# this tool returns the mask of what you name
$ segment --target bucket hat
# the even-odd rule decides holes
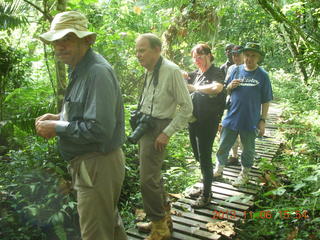
[[[264,56],[264,52],[262,51],[259,43],[249,42],[247,42],[245,46],[242,51],[242,52],[249,51],[254,51],[258,53],[263,57]]]
[[[95,41],[96,33],[88,31],[88,21],[86,17],[82,14],[78,12],[74,11],[68,11],[66,12],[58,13],[54,18],[51,24],[50,31],[47,32],[40,35],[40,39],[45,43],[49,43],[62,38],[69,33],[74,33],[79,38],[83,38],[91,35],[93,36],[92,43]]]

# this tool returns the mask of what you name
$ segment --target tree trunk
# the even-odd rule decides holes
[[[302,62],[303,58],[303,56],[299,51],[295,43],[295,37],[290,30],[286,26],[282,24],[281,26],[280,24],[280,29],[284,37],[284,38],[289,50],[290,50],[291,54],[295,61],[303,77],[304,83],[307,84],[308,84],[308,75],[305,66]]]

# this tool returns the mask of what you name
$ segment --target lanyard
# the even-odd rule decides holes
[[[159,76],[159,72],[162,62],[163,59],[161,55],[159,59],[157,62],[151,77],[146,93],[147,93],[152,82],[154,86],[154,87],[152,99],[151,104],[151,110],[150,115],[152,116],[153,109],[154,97],[157,84],[158,86]],[[138,112],[142,106],[145,99],[145,95],[144,97],[143,94],[147,84],[147,78],[148,74],[147,72],[145,73],[144,86],[140,95],[139,99]]]

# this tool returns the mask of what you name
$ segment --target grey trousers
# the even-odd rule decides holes
[[[143,203],[144,210],[151,221],[156,221],[161,219],[165,216],[165,212],[164,207],[167,202],[166,194],[164,190],[163,182],[161,174],[161,170],[163,162],[165,155],[165,151],[158,152],[154,147],[154,144],[156,139],[163,130],[170,122],[171,120],[167,119],[163,120],[157,119],[155,122],[155,127],[145,133],[142,137],[139,142],[140,149],[139,153],[140,163],[140,180]]]
[[[70,164],[70,171],[72,175],[73,187],[77,192],[78,211],[80,219],[80,223],[81,235],[83,240],[128,240],[117,207],[125,172],[124,163],[124,156],[122,151],[120,148],[112,152],[106,154],[102,153],[90,153],[79,156],[73,159]]]

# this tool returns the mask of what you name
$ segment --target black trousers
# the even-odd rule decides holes
[[[213,174],[212,153],[212,149],[214,140],[217,133],[219,124],[221,119],[221,114],[217,114],[212,116],[200,119],[202,121],[197,121],[193,123],[189,124],[189,136],[195,159],[200,162],[201,174],[202,172],[204,189],[203,194],[206,198],[210,195],[211,191],[211,187],[213,180]]]

